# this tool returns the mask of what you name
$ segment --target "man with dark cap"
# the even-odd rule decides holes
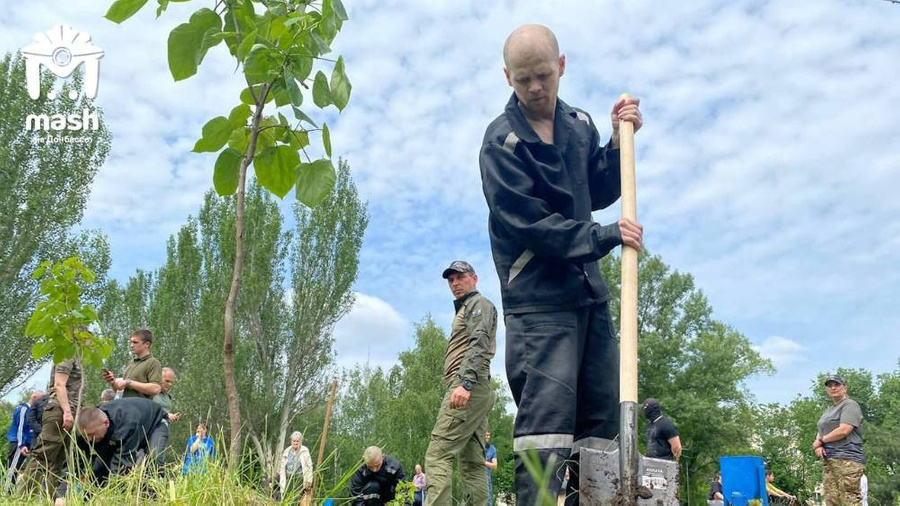
[[[679,460],[682,452],[681,442],[674,424],[666,417],[662,415],[660,403],[657,399],[647,398],[642,405],[645,416],[648,421],[646,432],[646,457],[669,460]]]
[[[826,377],[824,382],[827,394],[834,404],[827,409],[819,419],[817,436],[812,446],[817,457],[824,460],[824,494],[827,506],[838,505],[856,506],[862,503],[860,480],[865,471],[866,460],[864,455],[862,429],[863,415],[859,404],[847,396],[847,384],[840,375],[834,374]]]
[[[425,467],[428,474],[425,505],[452,505],[452,461],[458,459],[463,504],[481,506],[488,502],[488,477],[484,471],[486,442],[484,436],[487,430],[488,417],[493,404],[493,394],[490,383],[490,361],[495,353],[497,322],[497,312],[493,304],[476,290],[478,278],[472,266],[466,261],[453,261],[443,274],[455,299],[454,306],[456,311],[448,342],[444,368],[446,390],[425,457]]]
[[[480,155],[483,189],[489,210],[489,234],[494,261],[500,280],[506,330],[506,370],[510,388],[517,407],[513,445],[517,456],[515,486],[519,504],[537,504],[540,490],[522,462],[523,453],[533,449],[544,468],[553,466],[548,491],[555,498],[561,487],[563,462],[584,447],[601,450],[614,449],[619,426],[619,343],[608,311],[609,291],[601,275],[598,261],[616,247],[623,244],[641,250],[643,227],[625,218],[605,226],[592,221],[592,211],[609,207],[619,198],[621,190],[618,145],[619,123],[632,122],[635,132],[643,126],[637,98],[617,99],[610,113],[611,137],[603,146],[597,124],[585,111],[570,106],[558,98],[559,83],[567,63],[551,30],[538,24],[518,27],[507,39],[503,49],[505,78],[514,91],[502,114],[487,127]],[[577,470],[570,465],[572,485],[578,484]],[[578,502],[573,486],[566,502]]]

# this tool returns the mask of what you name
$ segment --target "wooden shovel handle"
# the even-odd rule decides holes
[[[623,245],[621,260],[620,368],[620,402],[637,402],[638,388],[637,363],[638,359],[637,346],[638,251],[632,247]],[[619,121],[619,137],[621,185],[622,217],[637,223],[636,208],[635,160],[634,145],[634,127],[631,122]],[[627,98],[628,94],[621,94],[620,98]]]

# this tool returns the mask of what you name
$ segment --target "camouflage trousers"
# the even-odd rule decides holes
[[[826,458],[824,462],[824,493],[827,506],[861,506],[862,500],[860,485],[860,480],[865,470],[865,466],[858,462],[844,459]]]
[[[29,495],[37,491],[44,495],[55,495],[59,492],[58,488],[66,463],[66,448],[70,440],[70,433],[63,429],[63,411],[59,406],[51,405],[46,408],[43,413],[42,428],[23,473],[19,478],[18,485],[20,493]]]
[[[425,496],[425,506],[448,506],[459,503],[452,499],[452,462],[457,459],[460,476],[462,499],[461,504],[468,506],[484,506],[488,500],[488,487],[484,464],[485,460],[485,449],[484,434],[487,430],[488,416],[493,405],[493,393],[489,385],[480,383],[475,385],[466,406],[460,409],[450,407],[451,392],[460,384],[455,380],[445,393],[425,457],[425,470],[428,477]]]

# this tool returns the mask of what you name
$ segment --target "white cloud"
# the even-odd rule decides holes
[[[366,362],[388,368],[395,362],[399,352],[409,347],[414,340],[412,325],[393,307],[387,302],[377,297],[357,292],[353,306],[349,314],[339,321],[334,330],[335,348],[338,364],[343,367]]]
[[[807,360],[806,353],[806,348],[799,343],[791,339],[779,336],[772,336],[765,339],[761,344],[753,346],[753,349],[758,352],[761,356],[772,361],[773,365],[778,369],[789,366],[795,363]]]
[[[439,273],[454,258],[469,258],[480,274],[479,288],[500,307],[499,286],[493,271],[477,157],[484,128],[502,109],[510,92],[501,74],[501,46],[506,35],[520,23],[539,21],[555,29],[569,65],[560,90],[564,100],[589,110],[605,138],[609,133],[607,111],[622,90],[641,97],[646,124],[637,137],[639,217],[645,226],[647,246],[673,267],[693,274],[715,309],[715,315],[748,335],[789,335],[811,360],[794,361],[775,377],[780,387],[756,394],[763,400],[786,400],[806,388],[820,365],[860,364],[880,372],[895,368],[900,346],[894,338],[900,265],[900,156],[895,148],[900,116],[894,113],[900,100],[900,40],[895,35],[900,8],[885,2],[730,2],[707,0],[692,2],[518,2],[363,0],[346,3],[351,17],[333,45],[345,57],[354,92],[347,111],[316,113],[329,122],[336,153],[347,158],[372,215],[361,258],[358,305],[338,329],[353,348],[338,348],[341,355],[391,360],[411,342],[413,320],[448,312],[452,302]],[[165,47],[168,31],[198,7],[176,2],[156,21],[149,7],[120,27],[101,18],[108,4],[86,1],[17,2],[0,12],[0,50],[14,50],[30,42],[33,34],[61,22],[89,32],[104,50],[99,97],[115,136],[110,159],[97,175],[84,226],[102,228],[110,235],[116,276],[128,276],[136,267],[155,268],[163,261],[166,237],[200,206],[202,194],[210,187],[213,156],[188,154],[205,120],[229,112],[241,83],[222,47],[211,51],[196,77],[174,84],[167,72]],[[783,342],[766,340],[760,346],[781,357],[795,357]],[[596,215],[607,222],[618,216],[618,205]],[[833,346],[853,335],[853,350]],[[379,300],[390,318],[375,320]],[[498,353],[494,372],[504,369]]]

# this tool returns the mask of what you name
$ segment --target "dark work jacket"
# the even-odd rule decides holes
[[[506,314],[566,310],[608,300],[609,291],[600,273],[598,260],[622,243],[618,223],[602,226],[592,221],[591,211],[606,208],[618,199],[620,192],[619,150],[601,146],[599,133],[589,115],[558,100],[554,128],[554,146],[542,142],[518,107],[518,101],[514,93],[504,112],[487,127],[480,155],[480,164],[484,194],[489,208],[489,233],[495,265],[500,279],[503,307]]]
[[[133,397],[114,400],[103,404],[98,408],[106,413],[110,423],[109,427],[103,440],[95,444],[95,449],[104,459],[117,452],[128,453],[148,449],[149,436],[165,416],[165,412],[160,405],[151,400],[138,397]]]
[[[395,498],[395,489],[398,483],[406,479],[401,464],[394,458],[385,454],[382,466],[377,472],[373,472],[365,465],[361,466],[351,479],[350,486],[350,495],[358,498],[354,500],[353,505],[376,505],[385,504]],[[369,496],[371,488],[376,488],[370,484],[378,485],[377,497]]]

